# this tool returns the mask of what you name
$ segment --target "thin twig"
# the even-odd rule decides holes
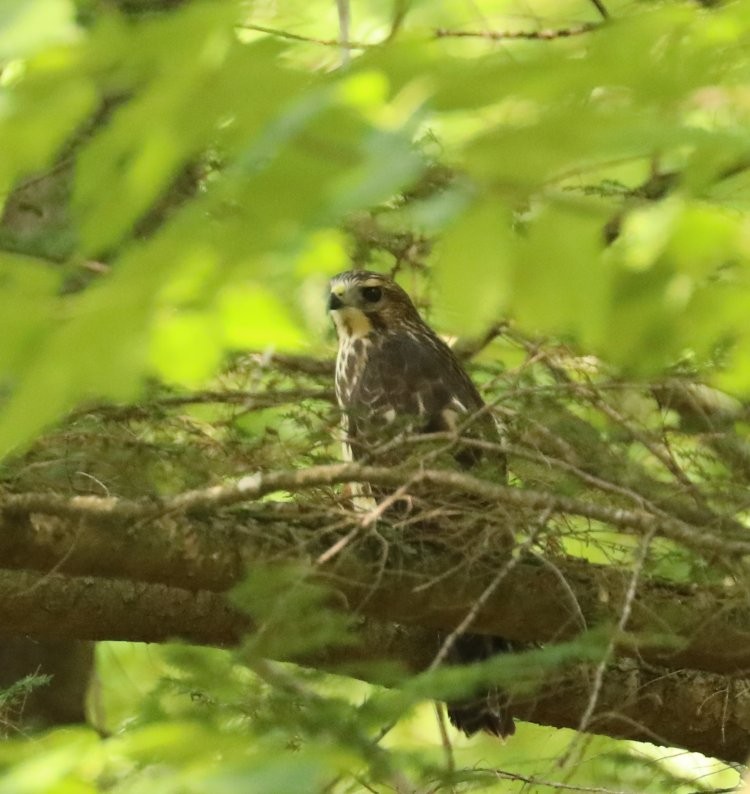
[[[470,30],[454,30],[439,28],[435,30],[435,38],[481,38],[491,40],[542,40],[546,41],[576,36],[588,33],[600,28],[602,23],[584,23],[564,28],[545,29],[530,31],[526,30],[514,31]]]
[[[522,561],[524,553],[532,546],[537,536],[548,520],[550,511],[546,511],[539,519],[526,540],[516,550],[516,554],[508,559],[495,576],[476,600],[467,614],[450,634],[446,637],[427,671],[432,671],[440,666],[450,652],[457,639],[467,632],[489,599],[509,573]]]
[[[588,625],[575,592],[567,580],[558,566],[552,561],[532,550],[530,552],[534,558],[553,573],[569,597],[570,603],[578,618],[580,627],[582,631],[588,630]]]
[[[61,495],[36,492],[0,495],[0,510],[70,516],[93,519],[100,515],[147,519],[158,515],[207,510],[256,500],[276,491],[298,491],[321,486],[353,482],[366,482],[375,485],[400,487],[410,476],[416,487],[423,484],[496,502],[518,510],[539,511],[583,517],[613,526],[649,533],[657,533],[698,550],[722,554],[750,554],[750,541],[723,537],[675,518],[658,516],[644,510],[613,507],[531,489],[523,489],[485,480],[457,471],[434,469],[417,470],[359,465],[355,463],[315,465],[304,469],[256,473],[242,477],[234,483],[186,491],[160,503],[93,496],[65,497]]]
[[[610,18],[609,13],[601,0],[591,0],[591,1],[604,20],[609,20]]]
[[[475,773],[492,776],[497,778],[521,782],[533,786],[542,786],[548,788],[568,791],[579,792],[582,794],[629,794],[629,792],[598,787],[592,787],[569,784],[553,781],[548,781],[539,778],[527,776],[517,773],[494,769],[473,768],[471,772]]]
[[[610,638],[604,653],[597,666],[590,696],[585,710],[581,718],[578,729],[578,735],[568,750],[559,761],[559,766],[565,766],[572,756],[579,743],[581,735],[587,731],[598,702],[607,668],[614,653],[616,645],[624,632],[630,617],[637,590],[638,584],[647,558],[651,543],[655,535],[655,531],[651,531],[646,534],[641,543],[634,563],[631,577],[624,599],[621,613],[616,629]]]
[[[338,47],[348,49],[365,49],[376,46],[377,44],[352,41],[348,41],[340,39],[323,39],[297,34],[287,31],[252,23],[246,23],[236,26],[241,29],[251,30],[273,36],[279,38],[327,46]]]
[[[339,26],[339,38],[341,42],[341,55],[342,59],[341,64],[342,68],[346,68],[350,62],[350,49],[349,45],[350,41],[350,17],[351,13],[350,0],[336,0]]]
[[[154,410],[181,407],[192,405],[219,404],[238,405],[256,410],[283,405],[309,399],[331,402],[336,398],[332,389],[311,388],[309,389],[295,389],[254,391],[236,390],[207,390],[181,395],[171,395],[129,405],[103,404],[85,406],[70,414],[71,418],[94,414],[120,420],[146,418],[153,418]]]
[[[444,707],[441,702],[435,701],[434,704],[435,713],[446,763],[446,770],[451,779],[455,772],[455,760],[452,745],[447,727]]]

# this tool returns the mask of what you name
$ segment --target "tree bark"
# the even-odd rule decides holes
[[[61,638],[158,642],[181,638],[195,643],[226,646],[235,645],[252,626],[251,621],[231,606],[222,594],[128,581],[25,571],[1,571],[0,576],[0,622],[7,631],[24,633],[30,637],[56,642]],[[750,680],[687,670],[673,671],[621,659],[608,668],[588,730],[613,736],[679,746],[730,761],[745,761],[750,744]],[[388,660],[398,662],[406,673],[417,673],[429,667],[439,646],[438,633],[425,627],[392,624],[361,618],[356,626],[359,643],[327,650],[293,661],[387,685],[396,685],[399,677],[382,678],[371,662]],[[556,727],[577,728],[592,696],[593,665],[584,664],[551,673],[535,693],[513,697],[513,712],[518,718]]]
[[[5,568],[28,568],[152,582],[192,590],[227,591],[254,567],[280,562],[305,564],[337,540],[320,532],[331,521],[316,510],[275,508],[269,503],[259,510],[240,507],[210,511],[205,507],[188,514],[154,506],[146,518],[134,513],[134,503],[90,498],[41,502],[10,497],[0,501],[0,557]],[[378,567],[367,549],[354,542],[328,564],[315,566],[310,574],[336,591],[349,608],[376,619],[450,630],[461,622],[496,576],[503,558],[469,560],[465,555],[428,548],[405,568],[396,541],[389,550],[391,563]],[[498,584],[473,619],[470,630],[524,642],[553,642],[573,638],[585,629],[618,623],[632,573],[612,565],[596,565],[577,559],[562,557],[543,560],[535,557],[519,562]],[[653,664],[725,674],[741,673],[750,667],[750,608],[739,588],[683,585],[646,579],[639,585],[620,650],[623,654],[636,655]],[[342,533],[352,529],[342,512]],[[64,503],[69,509],[52,513]]]

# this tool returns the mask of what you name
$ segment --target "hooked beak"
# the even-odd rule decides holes
[[[331,311],[340,309],[345,305],[339,296],[332,292],[329,296],[328,303],[328,311]]]

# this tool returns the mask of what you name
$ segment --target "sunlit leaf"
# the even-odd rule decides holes
[[[441,320],[452,331],[474,334],[481,332],[498,319],[507,305],[509,293],[509,266],[510,217],[499,208],[489,203],[476,203],[446,232],[440,243],[436,265],[436,275],[440,290],[439,308]]]
[[[333,229],[323,229],[310,235],[304,249],[299,255],[297,261],[297,271],[300,276],[306,276],[323,273],[331,276],[346,269],[349,261],[346,250],[344,236],[340,231]]]
[[[19,374],[33,355],[34,349],[49,329],[55,309],[54,295],[59,285],[59,276],[49,264],[6,254],[0,259],[0,379]]]
[[[275,294],[256,284],[228,285],[217,297],[217,306],[226,345],[233,348],[272,349],[299,349],[304,343],[304,338],[299,326],[294,320],[291,313]]]
[[[601,230],[602,218],[593,206],[588,213],[562,209],[548,210],[532,220],[526,233],[515,245],[516,256],[512,288],[513,304],[518,320],[525,326],[548,332],[572,333],[589,344],[607,344],[613,329],[608,326],[608,306],[611,294],[612,269],[599,257],[602,249]]]
[[[211,375],[218,366],[222,353],[219,330],[215,318],[208,312],[178,310],[174,312],[165,311],[158,317],[151,347],[151,361],[154,367],[165,380],[186,384],[198,383]]]
[[[5,60],[27,54],[30,51],[72,39],[76,31],[74,4],[68,0],[4,0],[0,10],[0,60]]]

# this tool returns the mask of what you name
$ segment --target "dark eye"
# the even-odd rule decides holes
[[[374,303],[380,300],[382,295],[382,291],[380,287],[368,286],[362,288],[361,293],[364,300],[370,303]]]

